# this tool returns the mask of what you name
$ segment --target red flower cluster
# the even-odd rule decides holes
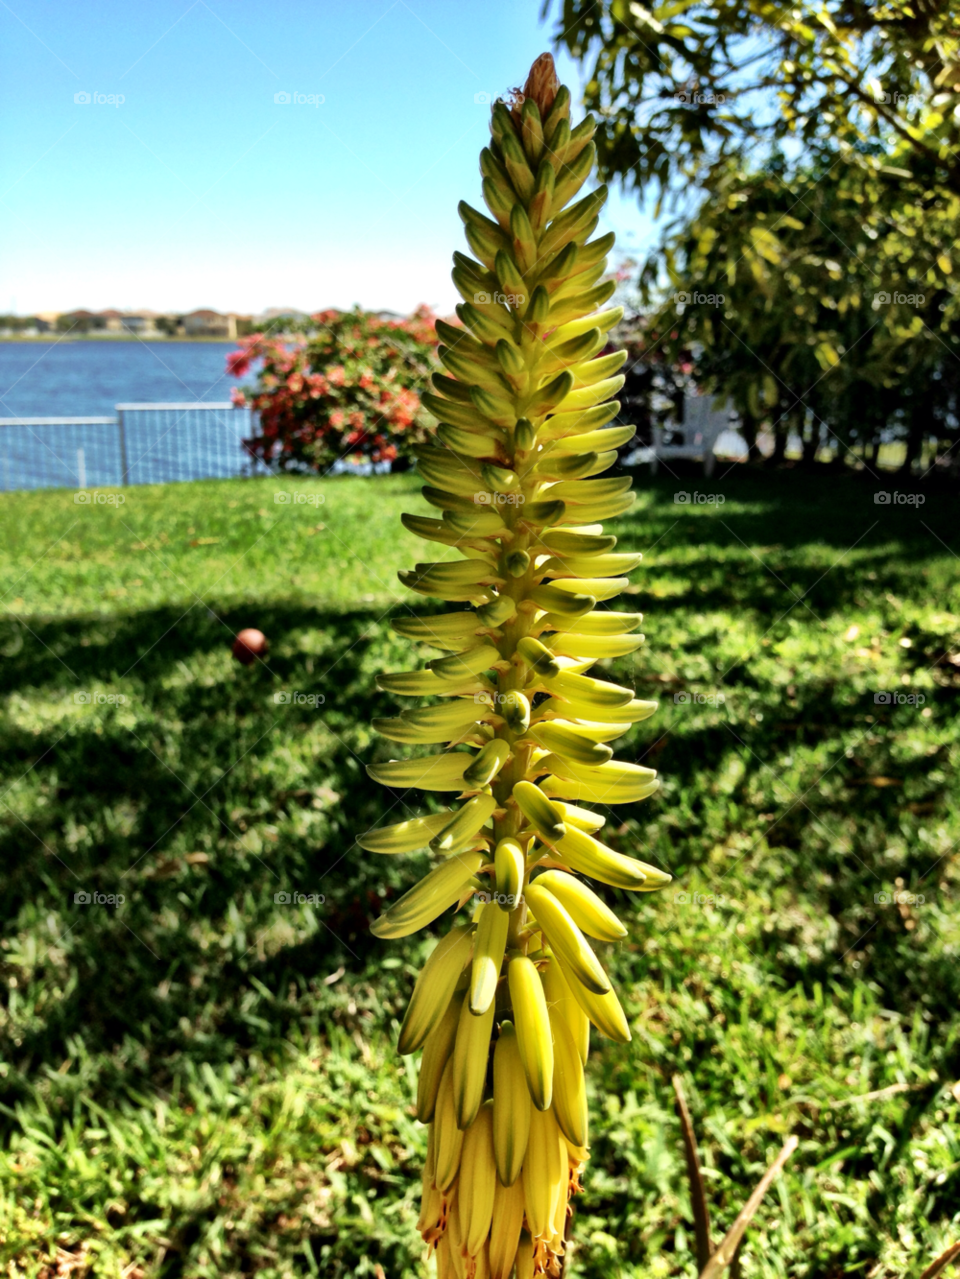
[[[430,374],[437,369],[435,317],[427,307],[421,307],[406,319],[388,320],[358,309],[351,312],[323,311],[302,322],[284,321],[284,335],[256,334],[241,340],[240,348],[227,356],[227,372],[241,378],[259,361],[254,386],[231,391],[233,404],[251,406],[259,414],[259,433],[245,444],[252,456],[284,468],[326,470],[339,458],[380,462],[409,454],[411,446],[426,439],[428,416],[421,407],[419,391],[425,387]]]

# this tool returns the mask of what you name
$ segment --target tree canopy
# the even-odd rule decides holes
[[[956,0],[918,0],[912,5],[849,2],[777,4],[756,0],[708,4],[687,0],[647,8],[624,0],[561,0],[558,38],[586,67],[585,104],[599,117],[597,139],[602,175],[679,212],[641,272],[641,302],[648,311],[647,336],[669,360],[693,349],[701,386],[732,396],[749,438],[763,418],[775,428],[780,452],[788,426],[803,434],[809,456],[823,435],[875,452],[881,438],[904,437],[910,467],[926,435],[952,445],[957,441],[960,331],[955,260],[960,231],[960,8]]]

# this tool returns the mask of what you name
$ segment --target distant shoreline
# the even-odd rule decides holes
[[[0,335],[0,343],[72,342],[98,342],[107,344],[136,342],[140,343],[153,342],[169,343],[173,342],[209,344],[235,345],[239,339],[217,337],[168,335],[160,334],[141,336],[130,334],[105,335],[99,334],[60,334],[53,332],[47,334],[25,335]]]

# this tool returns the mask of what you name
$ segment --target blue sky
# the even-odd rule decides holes
[[[95,0],[4,0],[0,7],[0,311],[121,308],[259,310],[269,306],[363,306],[408,311],[422,300],[446,312],[456,300],[449,278],[450,252],[463,247],[457,199],[480,203],[477,156],[488,135],[488,107],[474,101],[477,93],[497,94],[522,81],[533,58],[548,47],[555,20],[539,21],[540,0],[279,0],[267,5],[246,0]],[[649,242],[650,224],[632,197],[613,197],[606,220],[628,251]],[[578,97],[580,80],[574,64],[559,58],[561,75]],[[301,99],[276,103],[277,93]]]

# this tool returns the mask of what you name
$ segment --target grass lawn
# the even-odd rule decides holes
[[[400,510],[424,508],[412,476],[284,482],[301,501],[274,502],[278,481],[205,482],[126,490],[124,505],[76,505],[69,491],[0,496],[2,938],[0,942],[0,1260],[3,1275],[179,1279],[422,1274],[415,1223],[425,1132],[411,1116],[415,1066],[392,1046],[424,940],[378,943],[366,931],[383,898],[413,881],[423,860],[361,853],[351,838],[383,817],[416,811],[420,792],[389,793],[365,778],[364,764],[392,753],[367,727],[394,704],[374,687],[375,673],[423,660],[388,624],[416,601],[395,579],[425,551],[398,523]],[[691,473],[681,487],[724,495],[724,504],[674,504],[675,480],[640,477],[637,513],[613,525],[623,547],[646,552],[622,606],[646,612],[647,649],[609,667],[662,709],[624,741],[665,779],[655,800],[617,810],[611,839],[676,875],[663,894],[608,896],[632,927],[627,942],[606,948],[634,1033],[628,1047],[595,1038],[589,1069],[593,1148],[568,1277],[694,1275],[692,1218],[669,1076],[681,1072],[698,1129],[718,1237],[789,1132],[801,1144],[749,1230],[741,1261],[744,1276],[913,1276],[960,1234],[960,810],[955,772],[960,754],[960,543],[957,499],[931,492],[922,507],[874,505],[872,488],[855,477],[735,471],[709,483]],[[232,634],[253,624],[272,640],[268,664],[246,671],[230,659]],[[322,905],[277,901],[291,892],[323,895]],[[78,903],[77,892],[123,900]],[[876,704],[877,691],[914,699]]]

